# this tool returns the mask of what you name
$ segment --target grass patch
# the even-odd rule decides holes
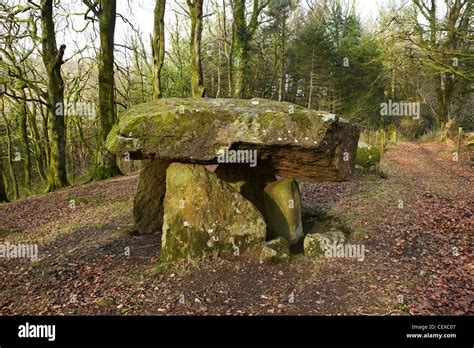
[[[73,200],[76,207],[80,205],[87,205],[91,204],[91,203],[100,205],[101,204],[105,202],[105,197],[102,195],[95,195],[97,196],[89,195],[86,195],[82,196],[70,196],[66,199],[69,201]]]
[[[160,261],[153,269],[154,273],[161,274],[170,274],[174,273],[180,275],[182,275],[186,273],[190,267],[189,268],[189,263],[188,261],[186,265],[183,261],[177,261],[170,263],[168,263]],[[195,266],[197,266],[198,261],[189,261]]]
[[[114,306],[114,302],[112,300],[104,298],[100,299],[99,298],[96,302],[96,304],[100,307],[106,308]]]
[[[396,309],[404,313],[405,314],[409,315],[410,314],[409,309],[406,305],[401,303],[397,303],[395,307],[395,309]]]
[[[10,228],[0,228],[0,238],[3,238],[10,234],[18,233],[23,232],[23,229],[20,227],[12,227]]]
[[[124,235],[129,236],[135,236],[139,235],[139,232],[137,228],[132,224],[124,226],[124,230],[123,231]]]
[[[357,241],[361,239],[367,232],[362,228],[358,227],[356,227],[356,228],[352,230],[351,236],[350,236],[352,241]]]

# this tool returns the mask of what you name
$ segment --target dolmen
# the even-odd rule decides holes
[[[333,114],[307,109],[294,104],[261,99],[242,100],[236,99],[197,99],[169,98],[133,106],[127,111],[109,134],[106,144],[109,151],[129,159],[143,161],[133,207],[134,220],[139,233],[162,233],[162,247],[161,256],[164,261],[201,258],[220,252],[228,252],[237,255],[248,250],[259,250],[264,259],[289,258],[289,247],[302,240],[301,201],[298,182],[339,181],[347,180],[353,171],[359,134],[357,127]]]

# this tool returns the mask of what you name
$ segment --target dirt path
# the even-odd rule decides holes
[[[403,143],[389,148],[381,165],[388,178],[382,179],[379,175],[357,172],[351,182],[339,183],[301,184],[306,231],[316,228],[322,214],[336,218],[352,230],[351,243],[365,246],[364,261],[348,258],[315,259],[296,254],[289,263],[261,263],[251,255],[238,257],[222,255],[199,266],[188,264],[170,270],[159,266],[160,235],[134,236],[130,205],[138,177],[131,176],[64,190],[48,195],[0,206],[0,243],[38,243],[40,260],[33,262],[22,259],[0,259],[0,314],[138,314],[161,315],[192,314],[318,314],[322,315],[359,314],[458,314],[473,313],[473,209],[473,170],[461,162],[451,162],[451,151],[446,145]]]

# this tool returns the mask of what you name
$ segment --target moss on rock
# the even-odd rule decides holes
[[[359,146],[357,149],[356,160],[357,165],[366,169],[372,169],[378,166],[381,157],[380,154],[380,150],[376,147],[372,147],[368,145],[363,146]]]
[[[238,255],[248,249],[260,244],[265,240],[266,226],[263,217],[259,211],[228,184],[200,165],[173,163],[167,168],[166,183],[166,193],[164,201],[164,217],[162,241],[162,258],[165,262],[188,258],[197,259],[218,251],[226,251]]]
[[[277,238],[264,243],[260,255],[260,260],[265,261],[286,261],[290,259],[290,247],[288,241],[282,237]]]
[[[398,139],[397,138],[397,129],[395,125],[394,124],[390,124],[387,128],[387,139],[389,143],[396,143]]]
[[[303,235],[302,222],[302,210],[301,197],[298,184],[295,179],[285,179],[267,185],[264,190],[265,205],[269,234],[270,238],[284,237],[292,246],[300,240]]]
[[[109,134],[106,145],[110,152],[122,155],[127,152],[136,159],[161,157],[172,161],[204,164],[215,163],[219,151],[226,149],[257,149],[259,158],[269,158],[276,174],[283,176],[291,176],[310,181],[327,180],[345,180],[350,174],[354,164],[355,151],[359,132],[353,125],[326,113],[307,109],[290,103],[259,99],[248,100],[232,99],[216,99],[170,98],[133,106],[127,111]],[[351,156],[348,162],[342,161],[342,152],[348,152]]]
[[[324,255],[327,247],[334,245],[342,244],[345,242],[346,238],[343,232],[339,231],[332,231],[327,233],[321,233],[307,234],[304,239],[304,254],[310,256],[320,256]]]

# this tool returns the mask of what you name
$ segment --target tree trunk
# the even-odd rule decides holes
[[[39,175],[42,180],[47,181],[47,178],[44,165],[45,159],[44,159],[46,151],[40,137],[36,122],[37,116],[37,111],[36,106],[34,103],[32,106],[32,111],[29,111],[27,119],[32,135],[32,141],[34,149],[36,166]],[[32,95],[31,90],[29,90],[30,98]]]
[[[281,50],[280,54],[281,54],[280,58],[281,62],[280,69],[280,76],[279,97],[279,101],[282,102],[283,101],[285,97],[286,77],[286,69],[285,71],[286,61],[285,57],[286,55],[286,15],[284,12],[282,15],[282,22],[281,45]]]
[[[100,0],[99,4],[100,8],[99,17],[100,44],[99,65],[99,117],[100,127],[97,152],[95,157],[95,167],[92,180],[103,180],[121,174],[117,164],[115,156],[106,150],[105,145],[106,138],[116,121],[116,113],[114,99],[114,38],[116,18],[116,0]]]
[[[51,149],[48,174],[48,186],[47,191],[52,191],[63,187],[68,186],[66,167],[66,137],[64,117],[56,112],[58,106],[63,105],[64,91],[64,85],[61,73],[61,66],[63,63],[63,57],[66,46],[62,44],[58,52],[56,41],[53,16],[53,0],[41,0],[42,47],[42,53],[43,61],[47,71],[48,81],[48,94],[49,104],[48,109],[49,113],[49,137],[51,144]]]
[[[5,108],[4,99],[5,98],[1,97],[1,114],[3,119],[5,123],[6,136],[7,144],[7,154],[9,170],[10,176],[12,181],[12,185],[13,199],[15,200],[19,198],[18,182],[14,168],[13,159],[15,156],[13,149],[11,133],[10,124],[5,114]]]
[[[234,0],[232,8],[234,21],[233,25],[233,53],[234,63],[232,76],[234,81],[233,91],[234,97],[244,99],[248,97],[248,88],[250,72],[249,61],[249,52],[250,48],[249,43],[250,38],[249,37],[245,12],[245,0]]]
[[[232,57],[234,61],[232,76],[234,82],[233,89],[233,94],[235,98],[240,98],[245,99],[249,97],[250,60],[250,42],[259,24],[258,18],[263,9],[268,5],[269,1],[265,1],[253,0],[253,10],[250,16],[249,22],[247,24],[246,7],[246,0],[233,0],[232,4],[233,20],[232,43]]]
[[[26,189],[29,190],[31,189],[31,159],[27,125],[28,123],[28,109],[26,101],[21,101],[19,107],[20,134],[24,148],[23,155],[22,157],[24,161],[24,184]],[[23,100],[27,98],[26,94],[23,89],[21,92]]]
[[[8,202],[8,199],[4,182],[4,177],[3,160],[1,152],[0,155],[0,203],[4,202]],[[3,96],[2,99],[2,115],[4,118],[4,113]]]
[[[3,162],[0,156],[0,203],[7,202],[8,202],[8,198],[7,196],[5,187],[3,179]]]
[[[216,98],[220,98],[221,94],[221,60],[222,62],[221,55],[221,42],[218,42],[218,53],[217,72],[217,85]]]
[[[311,109],[312,107],[312,99],[313,87],[314,69],[314,47],[313,45],[312,52],[311,65],[310,80],[310,84],[308,102],[308,109]]]
[[[203,26],[203,0],[187,0],[190,15],[191,23],[190,50],[191,55],[190,62],[191,92],[193,98],[200,98],[205,96],[205,90],[203,80],[202,62],[201,53],[201,42]]]
[[[49,134],[48,129],[49,129],[48,108],[40,104],[39,106],[40,110],[42,131],[42,136],[44,143],[44,153],[45,167],[48,171],[49,170],[51,155],[51,142],[49,138]]]
[[[154,17],[154,32],[152,44],[153,70],[153,77],[152,81],[153,85],[153,100],[156,100],[162,97],[161,76],[161,71],[164,63],[165,53],[165,29],[164,18],[165,12],[166,0],[156,0],[155,6]]]

